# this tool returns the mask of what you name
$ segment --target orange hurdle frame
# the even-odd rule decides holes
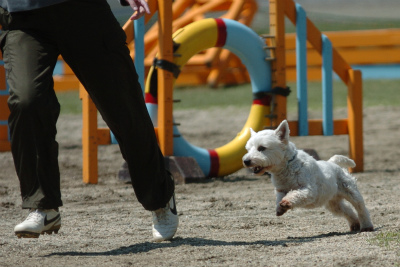
[[[363,126],[362,108],[362,79],[360,70],[353,70],[350,66],[337,51],[334,47],[332,47],[333,67],[334,71],[347,86],[348,90],[347,102],[348,110],[348,118],[334,120],[334,135],[339,135],[348,134],[349,138],[349,156],[356,162],[356,167],[349,170],[353,172],[360,172],[364,170]],[[267,38],[267,45],[272,46],[275,60],[272,61],[273,79],[273,87],[278,86],[286,89],[285,49],[285,28],[284,23],[285,15],[296,26],[296,9],[294,0],[269,0],[270,8],[270,33],[272,38]],[[322,50],[322,44],[321,33],[311,21],[307,17],[307,40],[321,56]],[[281,120],[286,119],[286,99],[280,96],[276,96],[276,105],[273,112],[276,114],[276,120],[272,121],[271,125],[276,127]],[[309,135],[323,135],[322,120],[309,120]],[[291,129],[291,135],[298,135],[298,121],[289,121],[289,125]]]

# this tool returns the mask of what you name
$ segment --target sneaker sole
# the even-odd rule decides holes
[[[40,234],[45,235],[43,234],[47,234],[52,235],[53,233],[58,234],[58,232],[61,227],[61,225],[57,226],[56,226],[48,230],[44,231],[40,232],[42,233],[29,232],[27,231],[15,232],[15,235],[19,238],[39,238]]]

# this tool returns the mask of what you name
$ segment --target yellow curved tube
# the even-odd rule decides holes
[[[266,124],[266,120],[265,115],[268,114],[269,108],[268,106],[259,105],[253,104],[248,118],[242,130],[238,134],[232,141],[225,145],[215,149],[215,150],[219,156],[220,162],[220,167],[218,172],[218,176],[224,176],[232,173],[241,168],[242,164],[242,158],[246,151],[245,146],[247,142],[250,137],[250,127],[255,131],[262,130]]]
[[[203,50],[217,46],[223,46],[219,42],[225,42],[226,35],[219,36],[220,25],[214,18],[206,19],[190,24],[174,33],[173,36],[174,43],[180,46],[174,53],[174,63],[181,69],[192,56]],[[265,115],[269,113],[269,106],[253,103],[249,116],[243,128],[233,140],[225,145],[215,149],[214,151],[218,156],[219,163],[216,165],[218,169],[218,176],[224,176],[233,173],[242,167],[242,156],[246,153],[245,146],[247,141],[250,137],[250,128],[256,131],[262,130],[267,122]],[[146,82],[146,93],[150,92],[151,80],[148,78]],[[149,78],[153,74],[154,66],[149,71]]]

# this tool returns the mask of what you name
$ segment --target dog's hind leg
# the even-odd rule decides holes
[[[370,231],[374,231],[373,225],[370,218],[369,212],[366,207],[363,198],[359,192],[356,188],[352,188],[352,189],[349,194],[345,194],[345,199],[348,201],[353,205],[357,212],[360,223],[360,231],[363,232]]]
[[[339,186],[339,190],[342,196],[348,201],[352,204],[357,212],[360,223],[360,232],[370,231],[374,231],[373,225],[370,218],[369,212],[366,207],[362,195],[358,190],[354,180],[344,180],[344,178]]]
[[[326,206],[327,209],[337,216],[341,216],[346,218],[348,222],[350,227],[350,231],[359,231],[360,229],[360,223],[357,215],[352,208],[349,203],[345,202],[342,198],[337,197],[329,201],[327,205]]]

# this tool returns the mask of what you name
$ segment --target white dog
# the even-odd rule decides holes
[[[253,170],[254,174],[261,175],[267,172],[271,174],[272,182],[275,188],[276,198],[276,215],[280,216],[290,209],[299,207],[308,208],[312,208],[324,206],[334,214],[345,217],[349,224],[351,231],[373,231],[374,229],[367,209],[365,206],[363,198],[357,188],[355,178],[351,176],[345,168],[356,166],[354,161],[344,156],[336,155],[331,158],[327,161],[317,161],[305,152],[301,150],[297,150],[294,144],[289,141],[289,127],[286,120],[280,124],[276,130],[264,130],[257,133],[251,129],[251,137],[246,144],[247,154],[243,156],[243,165]],[[349,204],[350,202],[357,212],[357,215]]]

